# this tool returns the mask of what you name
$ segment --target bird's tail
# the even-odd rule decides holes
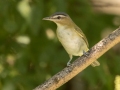
[[[101,65],[100,64],[97,60],[95,61],[90,65],[94,67]],[[86,53],[89,49],[87,47]],[[84,54],[85,54],[84,50],[83,53]]]
[[[96,66],[99,66],[100,64],[97,60],[95,61],[90,65],[94,67]]]

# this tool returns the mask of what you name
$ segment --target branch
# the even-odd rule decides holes
[[[58,88],[65,83],[71,79],[86,68],[87,67],[93,62],[101,56],[107,51],[118,43],[120,42],[120,27],[114,31],[106,37],[99,42],[94,46],[87,52],[87,57],[85,56],[84,55],[75,60],[70,66],[65,68],[61,71],[59,72],[51,78],[43,83],[44,84],[40,85],[33,90],[54,90]]]

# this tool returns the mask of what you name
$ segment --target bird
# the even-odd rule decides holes
[[[48,17],[43,18],[43,20],[46,20],[51,21],[55,23],[56,23],[57,27],[56,33],[59,41],[60,41],[62,45],[66,51],[69,55],[70,58],[68,62],[67,61],[67,66],[70,66],[71,65],[71,61],[74,55],[75,56],[81,56],[85,54],[89,49],[89,45],[86,37],[82,30],[76,25],[67,13],[63,12],[55,12],[55,13],[51,15]],[[92,63],[91,64],[93,67],[101,65],[100,64],[97,60]]]

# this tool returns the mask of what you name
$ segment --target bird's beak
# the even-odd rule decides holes
[[[42,19],[44,20],[50,20],[50,17],[46,17],[44,18]]]

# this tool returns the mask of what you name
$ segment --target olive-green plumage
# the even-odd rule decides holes
[[[90,49],[87,48],[89,47],[88,42],[86,37],[82,31],[72,20],[69,16],[68,14],[62,12],[58,12],[56,13],[55,13],[49,17],[43,18],[43,20],[49,20],[55,22],[57,25],[57,32],[56,30],[57,36],[58,38],[61,43],[68,54],[69,54],[70,58],[69,63],[68,61],[67,66],[69,66],[73,56],[81,56]],[[100,64],[97,60],[96,61],[91,64],[91,65],[95,67],[95,66],[99,66]]]

